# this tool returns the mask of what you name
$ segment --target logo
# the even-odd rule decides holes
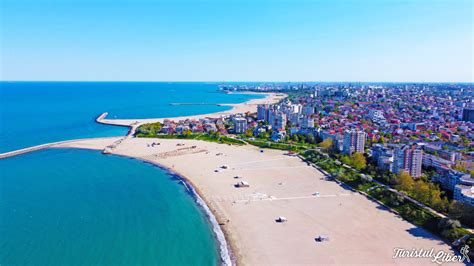
[[[432,262],[440,265],[444,263],[457,262],[462,262],[460,263],[466,262],[470,263],[471,261],[468,255],[469,251],[469,246],[465,245],[460,249],[460,255],[455,254],[441,250],[436,252],[433,248],[429,249],[418,249],[412,248],[414,249],[395,248],[394,251],[393,259],[400,258],[430,258]]]

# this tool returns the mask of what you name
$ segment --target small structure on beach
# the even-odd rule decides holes
[[[234,176],[234,179],[241,179],[243,177],[241,176],[238,175]]]
[[[329,238],[327,236],[323,235],[319,235],[319,236],[315,238],[316,243],[317,242],[320,242],[329,241]]]
[[[278,217],[275,221],[278,223],[282,223],[287,222],[287,218],[282,216]]]
[[[250,187],[249,183],[245,181],[242,181],[234,185],[235,187],[239,188],[246,187]]]

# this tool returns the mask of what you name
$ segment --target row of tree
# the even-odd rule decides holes
[[[460,221],[467,226],[474,227],[474,207],[454,200],[450,202],[446,196],[441,196],[443,194],[438,185],[420,179],[415,181],[408,173],[402,171],[396,178],[397,183],[396,188],[407,193],[413,198],[441,212],[446,213],[452,218]]]
[[[162,127],[162,124],[159,122],[155,122],[157,123],[152,123],[140,125],[137,129],[135,134],[138,135],[143,135],[154,136],[161,131]]]

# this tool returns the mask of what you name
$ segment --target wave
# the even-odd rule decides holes
[[[229,246],[225,238],[225,236],[216,218],[204,200],[200,196],[196,191],[194,187],[188,182],[186,178],[175,172],[171,169],[149,160],[133,157],[123,155],[113,154],[115,156],[127,157],[132,159],[137,160],[150,164],[163,170],[170,176],[180,181],[185,187],[188,192],[196,201],[198,205],[205,213],[212,227],[215,239],[216,239],[219,245],[220,261],[222,266],[231,266],[236,264],[234,259],[232,259],[232,254]]]
[[[214,235],[219,245],[219,250],[221,262],[221,265],[226,266],[231,266],[235,264],[231,258],[231,253],[224,234],[215,217],[210,209],[206,203],[199,195],[191,184],[182,176],[174,172],[170,169],[158,166],[163,169],[170,175],[178,179],[185,187],[190,194],[196,201],[199,207],[203,209],[208,219],[211,224]],[[153,162],[152,164],[156,166]]]

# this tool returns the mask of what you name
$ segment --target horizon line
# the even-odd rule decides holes
[[[473,84],[474,86],[474,81],[312,81],[308,80],[304,81],[265,81],[261,80],[255,81],[250,80],[248,81],[218,81],[214,80],[202,81],[187,81],[165,80],[0,80],[0,82],[41,82],[48,83],[46,82],[68,83],[66,82],[77,83],[133,83],[131,82],[138,83],[393,83],[428,84]]]

